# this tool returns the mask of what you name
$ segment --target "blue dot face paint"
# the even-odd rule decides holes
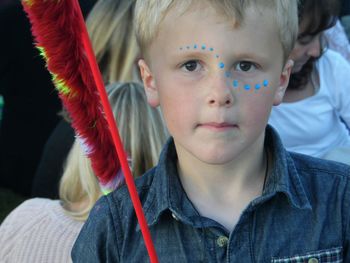
[[[255,91],[256,92],[262,88],[263,87],[268,87],[269,83],[269,81],[265,79],[262,83],[258,83],[254,85],[247,84],[241,83],[241,85],[239,85],[239,81],[237,80],[233,80],[233,73],[227,70],[223,72],[225,76],[228,80],[227,81],[228,86],[230,82],[232,80],[232,86],[236,89],[240,87],[245,90],[248,91],[252,89],[252,86]],[[190,50],[191,48],[196,49],[200,48],[200,49],[204,51],[207,50],[213,53],[214,49],[213,47],[207,48],[205,44],[203,44],[199,46],[197,44],[193,44],[192,46],[188,45],[184,47],[180,47],[179,50],[183,50],[185,49]],[[218,66],[220,69],[224,69],[226,65],[222,62],[218,62]],[[214,54],[217,59],[220,57],[219,54]]]
[[[249,84],[245,84],[244,87],[245,90],[250,90],[250,88],[251,88]]]
[[[248,91],[252,89],[254,86],[255,91],[257,91],[261,89],[262,88],[262,84],[258,83],[254,85],[246,84],[239,85],[239,81],[237,80],[233,80],[232,83],[232,85],[235,89],[240,87],[241,86],[244,90]],[[228,78],[232,78],[233,74],[231,72],[227,71],[225,73],[225,77]]]

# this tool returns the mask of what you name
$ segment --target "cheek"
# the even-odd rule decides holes
[[[290,55],[290,57],[294,62],[298,62],[301,58],[302,59],[305,52],[305,48],[299,44],[297,43],[292,51]]]
[[[195,113],[195,108],[196,102],[192,99],[194,96],[185,91],[176,89],[176,87],[171,91],[169,88],[169,92],[161,93],[160,95],[161,107],[163,115],[170,133],[175,130],[181,130],[185,128],[186,124],[191,123],[192,118]]]
[[[273,92],[269,90],[267,90],[254,94],[247,94],[241,95],[241,99],[240,103],[242,116],[243,121],[248,127],[257,126],[265,126],[269,116],[271,109],[273,101]]]
[[[258,93],[267,88],[270,84],[270,82],[268,78],[258,77],[249,77],[245,76],[245,77],[240,76],[237,74],[234,76],[233,74],[228,77],[228,73],[227,76],[225,71],[226,82],[226,86],[230,88],[239,93],[244,92]]]

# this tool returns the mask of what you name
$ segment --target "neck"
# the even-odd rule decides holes
[[[73,212],[80,212],[85,209],[86,209],[87,205],[88,207],[89,202],[87,198],[84,199],[79,202],[72,203],[68,203],[66,206],[66,208],[67,210]]]
[[[240,214],[248,204],[262,193],[266,170],[266,158],[263,147],[263,140],[258,140],[256,145],[254,145],[229,163],[221,165],[213,165],[204,163],[192,156],[179,156],[179,162],[178,166],[179,176],[185,191],[195,207],[200,214],[213,219],[225,226],[228,230],[232,230],[239,217]]]
[[[254,145],[243,152],[229,163],[215,165],[211,164],[205,163],[190,154],[183,153],[183,156],[178,156],[179,160],[178,166],[180,179],[183,185],[191,191],[193,188],[214,196],[226,195],[222,190],[241,191],[250,188],[255,187],[257,181],[264,179],[266,164],[265,154],[264,153],[263,140],[258,140]]]

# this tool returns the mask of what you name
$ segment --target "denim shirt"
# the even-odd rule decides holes
[[[251,202],[242,213],[233,231],[229,233],[222,225],[211,219],[200,216],[185,193],[178,176],[176,151],[172,138],[164,147],[158,165],[136,181],[136,185],[160,263],[233,262],[245,263],[256,262],[294,263],[305,262],[350,262],[350,232],[349,228],[350,198],[350,167],[339,163],[318,159],[303,155],[286,152],[276,132],[269,125],[266,130],[265,145],[273,156],[274,160],[272,170],[268,178],[262,195]],[[73,262],[150,262],[126,185],[110,194],[103,197],[96,203],[73,248],[72,256]]]

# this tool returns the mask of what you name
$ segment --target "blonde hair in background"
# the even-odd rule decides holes
[[[148,105],[145,93],[142,85],[137,83],[113,83],[106,87],[111,106],[114,114],[117,120],[118,128],[124,148],[132,160],[131,169],[134,177],[141,176],[143,173],[157,164],[159,155],[162,147],[165,142],[168,135],[159,110]],[[102,194],[99,184],[91,168],[90,160],[85,155],[81,147],[78,139],[76,139],[68,156],[63,176],[61,180],[59,190],[60,198],[63,203],[63,207],[66,213],[74,219],[82,221],[86,220],[91,209]],[[72,210],[72,206],[78,207]]]
[[[137,59],[139,55],[139,50],[134,32],[133,19],[135,0],[99,0],[94,6],[87,18],[86,22],[92,45],[105,82],[110,83],[118,81],[126,82],[127,81],[140,81],[137,65]]]
[[[92,170],[90,160],[84,154],[81,148],[79,140],[76,138],[68,155],[63,175],[60,181],[59,190],[59,196],[65,212],[74,219],[81,221],[85,221],[87,218],[90,211],[96,202],[102,195],[96,176]],[[71,208],[74,204],[78,208]]]
[[[152,167],[158,162],[158,158],[163,145],[165,142],[168,134],[159,110],[151,107],[148,103],[143,86],[138,83],[132,83],[120,84],[116,83],[107,86],[107,90],[114,115],[115,115],[118,122],[118,126],[125,150],[132,159],[131,169],[135,178],[142,175],[145,171]]]
[[[151,45],[153,40],[157,37],[160,25],[165,16],[172,8],[176,7],[179,14],[185,12],[194,4],[199,4],[205,1],[209,3],[228,18],[228,21],[232,21],[234,26],[240,25],[244,20],[245,11],[248,7],[265,8],[270,9],[279,31],[278,33],[281,41],[285,56],[286,59],[293,48],[297,38],[298,30],[297,0],[183,0],[179,1],[175,0],[137,0],[135,8],[135,14],[134,23],[137,41],[143,53],[145,54],[146,49]]]

